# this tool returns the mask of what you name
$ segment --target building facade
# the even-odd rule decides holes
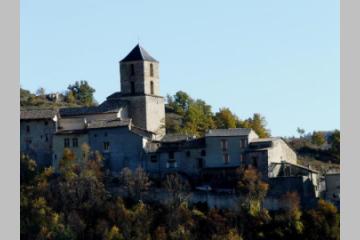
[[[261,173],[264,180],[275,182],[280,182],[291,189],[298,189],[306,185],[298,183],[310,180],[314,191],[318,184],[313,170],[297,164],[296,153],[280,138],[272,138],[260,139],[252,129],[241,128],[227,129],[212,129],[202,137],[198,138],[180,135],[165,134],[165,109],[164,100],[160,92],[160,85],[159,62],[152,57],[138,44],[126,57],[119,62],[121,90],[110,95],[103,103],[95,107],[62,108],[55,110],[21,110],[20,128],[21,152],[29,155],[37,161],[40,166],[52,166],[57,170],[65,148],[72,150],[81,165],[86,159],[86,148],[100,152],[104,158],[105,166],[116,176],[124,167],[134,170],[138,167],[142,167],[153,177],[161,178],[170,173],[176,172],[192,179],[201,177],[205,174],[221,176],[227,176],[238,168],[250,166],[257,168]]]

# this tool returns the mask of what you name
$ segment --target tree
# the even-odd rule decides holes
[[[215,116],[216,127],[218,128],[225,129],[232,128],[236,128],[236,123],[237,117],[231,112],[229,108],[227,108],[223,107],[225,108],[220,108],[219,112],[216,113]]]
[[[203,135],[207,130],[216,127],[213,119],[213,114],[211,110],[211,106],[207,104],[204,100],[198,99],[194,100],[186,93],[182,91],[178,91],[174,96],[167,96],[167,111],[169,112],[166,117],[167,128],[168,132],[199,136]]]
[[[273,238],[271,239],[301,239],[303,238],[302,234],[304,229],[304,226],[301,218],[302,214],[300,206],[300,200],[299,195],[295,192],[289,192],[285,194],[280,198],[280,206],[282,206],[281,210],[277,212],[274,217],[274,220],[271,225],[271,231],[267,234]]]
[[[76,81],[75,84],[71,85],[68,86],[68,91],[67,96],[68,102],[71,102],[73,100],[71,95],[80,103],[85,105],[88,106],[94,105],[95,100],[94,99],[93,94],[95,91],[88,83],[88,82],[83,80],[81,81]]]
[[[193,100],[187,93],[182,91],[177,91],[173,97],[172,97],[168,95],[167,98],[168,105],[174,112],[183,116],[185,115],[185,114],[188,110],[190,105],[193,101]]]
[[[242,240],[243,238],[237,233],[236,229],[230,229],[228,233],[227,234],[223,234],[219,235],[217,234],[211,237],[213,238],[210,239],[215,240]]]
[[[124,238],[120,231],[118,227],[114,225],[110,230],[110,231],[105,234],[105,240],[123,240]]]
[[[29,100],[35,96],[29,91],[22,88],[20,88],[20,106],[27,106],[29,104]]]
[[[83,171],[82,170],[82,175],[92,176],[96,177],[98,181],[103,182],[104,172],[103,160],[103,156],[101,155],[99,151],[85,153],[89,150],[84,145],[83,152],[84,150],[83,156],[85,159],[84,163],[85,167]],[[87,153],[89,156],[86,156]]]
[[[331,136],[330,139],[330,143],[331,145],[330,150],[334,156],[335,155],[340,161],[340,132],[339,130],[335,130]]]
[[[111,203],[108,209],[109,218],[112,223],[117,226],[121,229],[121,233],[125,239],[149,239],[150,225],[153,219],[152,211],[148,206],[141,202],[136,203],[133,207],[129,208],[126,207],[123,200],[121,198],[117,198],[114,203]]]
[[[120,173],[120,180],[122,185],[126,190],[128,194],[129,197],[134,200],[137,201],[141,200],[143,192],[147,191],[151,184],[151,183],[147,174],[141,167],[139,167],[133,172],[128,168],[123,168],[121,172]]]
[[[36,169],[37,167],[36,162],[25,155],[22,155],[20,159],[20,181],[21,185],[27,184],[31,183],[34,179],[37,173]]]
[[[335,206],[330,203],[323,200],[319,200],[317,207],[314,209],[308,210],[304,215],[305,235],[304,239],[309,239],[330,240],[336,240],[340,239],[340,217]]]
[[[66,97],[65,98],[67,103],[72,104],[76,103],[76,99],[73,92],[72,91],[68,91],[66,94]]]
[[[66,179],[70,179],[76,177],[78,173],[78,166],[76,162],[76,156],[74,152],[70,149],[69,148],[65,148],[63,153],[63,157],[60,161],[59,164],[59,170],[60,172],[62,177]]]
[[[259,213],[261,209],[261,204],[267,193],[268,189],[268,184],[262,181],[260,173],[254,168],[249,168],[245,169],[239,169],[239,180],[237,184],[237,191],[240,195],[241,199],[241,207],[247,211],[252,215],[255,215]]]
[[[46,92],[44,88],[40,87],[36,92],[36,95],[39,97],[45,98],[45,96]]]
[[[322,146],[326,141],[325,136],[322,132],[318,132],[314,131],[311,138],[312,143],[318,146]]]
[[[305,133],[305,130],[299,127],[298,126],[297,131],[301,139],[304,135]]]
[[[184,129],[181,131],[185,133],[198,136],[204,134],[207,130],[212,128],[214,127],[214,123],[212,114],[211,110],[211,106],[206,104],[203,100],[197,100],[192,102],[188,107],[188,111],[186,112],[184,120],[185,120]]]
[[[163,184],[164,187],[166,191],[170,194],[169,199],[168,206],[173,209],[177,208],[181,205],[180,204],[187,200],[190,194],[189,193],[190,187],[188,182],[182,178],[179,174],[175,173],[173,173],[167,175]]]
[[[74,234],[64,222],[63,216],[57,213],[50,207],[48,203],[44,197],[34,197],[34,199],[31,198],[31,194],[22,191],[20,197],[21,197],[20,206],[21,217],[20,224],[20,233],[21,239],[73,239],[75,238]]]
[[[268,129],[266,129],[267,121],[266,123],[265,117],[261,116],[259,113],[255,113],[252,118],[249,118],[245,120],[240,122],[240,126],[246,128],[250,128],[254,130],[257,133],[260,138],[265,138],[270,137],[270,130]]]

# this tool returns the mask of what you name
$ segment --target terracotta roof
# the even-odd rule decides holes
[[[35,109],[31,110],[21,110],[20,115],[20,119],[23,120],[32,120],[49,119],[53,119],[57,114],[58,113],[57,110],[51,109]]]
[[[149,53],[138,44],[139,45],[136,45],[126,57],[119,62],[123,62],[138,61],[150,61],[157,62],[157,60],[152,57]]]

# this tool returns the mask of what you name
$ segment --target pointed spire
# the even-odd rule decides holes
[[[152,57],[149,53],[138,44],[137,44],[125,58],[120,61],[121,62],[139,61],[150,61],[157,62],[157,60]]]

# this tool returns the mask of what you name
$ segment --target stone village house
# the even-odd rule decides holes
[[[153,177],[163,177],[168,173],[177,172],[189,178],[195,178],[204,174],[217,178],[225,177],[237,168],[243,166],[251,165],[260,171],[264,180],[268,181],[272,185],[270,193],[279,196],[288,191],[298,191],[303,199],[313,199],[319,196],[318,185],[318,172],[297,164],[297,158],[295,152],[280,138],[270,138],[260,139],[252,129],[239,128],[235,129],[212,129],[203,137],[199,138],[177,135],[170,135],[165,133],[165,110],[164,99],[160,94],[159,62],[147,53],[141,46],[137,45],[125,58],[120,61],[121,91],[111,94],[103,103],[95,107],[63,108],[55,110],[21,110],[20,125],[20,138],[21,144],[20,151],[29,155],[36,160],[39,166],[52,166],[57,169],[65,147],[73,150],[80,162],[82,158],[82,151],[81,147],[85,142],[93,150],[99,150],[105,158],[106,167],[115,174],[127,167],[133,170],[139,166],[146,170]]]

